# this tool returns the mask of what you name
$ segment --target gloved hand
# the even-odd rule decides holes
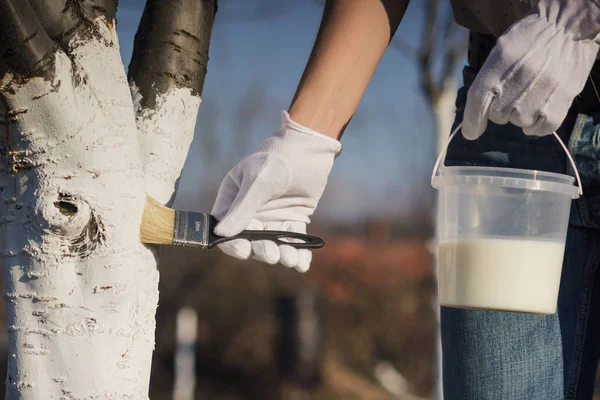
[[[220,221],[215,228],[216,235],[227,237],[235,235],[245,229],[260,230],[279,230],[306,233],[306,227],[322,195],[335,159],[341,153],[341,142],[311,130],[291,120],[287,112],[283,111],[279,130],[273,135],[262,142],[258,150],[241,161],[229,172],[221,184],[212,212],[215,217]],[[302,272],[308,270],[312,256],[311,250],[303,249],[299,250],[287,245],[279,245],[269,241],[251,241],[240,239],[224,243],[218,246],[227,254],[241,259],[253,258],[271,264],[281,263]]]
[[[596,0],[541,0],[525,17],[514,24],[501,36],[469,90],[462,129],[465,139],[476,139],[484,132],[488,120],[500,124],[511,123],[522,128],[525,134],[539,136],[551,134],[561,125],[575,97],[582,91],[598,52],[599,46],[597,37],[600,32],[600,3]]]

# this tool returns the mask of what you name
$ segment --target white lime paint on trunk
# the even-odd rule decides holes
[[[10,120],[0,142],[7,148],[14,173],[0,173],[2,220],[3,295],[7,302],[9,330],[9,359],[6,394],[9,399],[147,399],[158,295],[158,272],[154,252],[139,242],[139,228],[147,190],[162,202],[171,197],[174,184],[185,158],[193,130],[199,99],[188,90],[178,90],[164,96],[159,112],[138,110],[137,126],[134,106],[119,52],[115,29],[102,20],[95,20],[101,36],[97,39],[73,40],[69,57],[62,50],[56,54],[55,80],[50,82],[35,78],[21,84],[12,84],[14,91],[0,107],[0,119]],[[141,150],[140,135],[145,146]]]
[[[146,109],[141,106],[141,96],[134,82],[130,85],[137,116],[137,125],[140,132],[140,143],[145,171],[145,186],[149,194],[163,204],[167,203],[176,189],[174,185],[179,177],[193,138],[197,113],[201,100],[199,96],[194,95],[189,88],[175,88],[160,96],[156,100],[156,110]]]

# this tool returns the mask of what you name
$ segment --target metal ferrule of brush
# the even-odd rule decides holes
[[[181,211],[177,210],[175,214],[174,235],[173,244],[183,246],[207,248],[209,247],[209,228],[210,218],[209,214]]]

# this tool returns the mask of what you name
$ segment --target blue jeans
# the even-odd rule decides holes
[[[441,329],[443,360],[444,400],[592,400],[600,348],[600,276],[597,272],[600,264],[600,155],[600,114],[581,113],[574,104],[558,133],[568,146],[574,157],[584,185],[584,196],[573,203],[562,274],[557,313],[551,316],[506,312],[441,308]],[[501,126],[490,123],[485,133],[476,141],[467,141],[459,135],[450,143],[446,165],[501,166],[542,170],[554,172],[571,173],[562,149],[553,137],[534,138],[525,136],[521,130],[509,124]],[[458,91],[455,126],[462,120],[467,91],[475,76],[475,71],[468,67],[463,70],[464,86]]]

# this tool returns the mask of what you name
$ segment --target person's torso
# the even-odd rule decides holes
[[[515,22],[524,16],[531,8],[537,4],[539,0],[450,0],[453,10],[456,22],[470,30],[481,33],[493,34],[495,37],[499,37],[503,32]]]

